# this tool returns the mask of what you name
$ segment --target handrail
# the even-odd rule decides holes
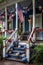
[[[13,32],[7,40],[6,42],[8,43],[5,43],[9,45],[7,49],[6,50],[7,53],[8,51],[11,46],[12,44],[13,46],[13,43],[16,37],[15,37],[17,30],[13,31]],[[12,40],[12,38],[13,38],[13,39]],[[12,41],[9,41],[10,40]]]
[[[32,42],[32,39],[30,39],[34,36],[33,35],[36,29],[35,27],[31,32],[29,38],[28,37],[28,42]]]
[[[33,44],[32,38],[35,32],[38,32],[43,31],[43,28],[34,28],[30,34],[29,39],[28,37],[28,42],[32,42]]]
[[[6,54],[10,48],[13,45],[13,42],[16,40],[17,37],[16,37],[17,29],[14,30],[10,30],[10,31],[8,30],[1,31],[1,33],[0,34],[2,34],[3,35],[4,32],[4,36],[6,36],[7,37],[8,35],[7,33],[9,33],[10,35],[5,41],[3,40],[3,57],[5,57]],[[10,33],[9,32],[10,32]]]

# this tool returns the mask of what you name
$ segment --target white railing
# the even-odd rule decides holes
[[[16,37],[16,32],[18,31],[12,31],[14,32],[9,36],[11,37],[8,37],[7,41],[6,39],[6,52],[8,52],[8,51],[13,44],[13,43],[16,39],[15,35]]]
[[[32,30],[28,39],[27,44],[27,48],[26,53],[27,59],[29,62],[30,54],[30,47],[34,44],[32,43],[36,41],[39,40],[43,40],[43,28],[36,28]],[[34,33],[36,38],[35,41],[32,40],[34,40],[33,36],[34,38]],[[37,34],[36,35],[36,33],[37,33]],[[37,39],[38,40],[36,40],[36,39]]]
[[[3,42],[3,56],[4,58],[7,51],[8,53],[8,51],[13,44],[13,42],[17,40],[17,29],[13,30],[8,31],[10,30],[5,30],[0,32],[0,35],[6,37],[5,41],[4,39]]]
[[[34,28],[31,32],[27,42],[27,46],[26,53],[27,60],[29,63],[30,57],[30,48],[31,44],[30,43],[32,42],[32,38],[35,31],[35,30]]]
[[[32,39],[36,29],[33,29],[30,34],[30,35],[28,39],[28,43],[32,42]]]
[[[17,39],[16,35],[17,31],[18,30],[13,31],[11,35],[7,38],[6,43],[6,52],[8,52],[8,51],[13,44],[13,42],[17,40]]]
[[[36,30],[36,40],[43,40],[43,27],[42,29],[40,28]]]

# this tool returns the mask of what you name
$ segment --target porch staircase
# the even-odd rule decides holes
[[[6,54],[6,60],[9,60],[19,62],[25,62],[26,63],[27,62],[26,53],[26,45],[20,45],[18,42],[18,46],[14,46],[16,45],[14,43]],[[16,41],[15,43],[17,43]]]

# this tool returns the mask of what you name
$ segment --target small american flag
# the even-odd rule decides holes
[[[17,9],[19,18],[21,22],[24,22],[24,18],[22,10],[19,4],[17,7]]]

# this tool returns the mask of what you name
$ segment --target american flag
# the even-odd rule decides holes
[[[21,22],[24,22],[24,18],[22,10],[19,4],[17,7],[17,9],[19,18]]]

